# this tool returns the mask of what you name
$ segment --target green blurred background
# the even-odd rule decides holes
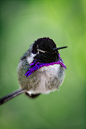
[[[0,2],[1,7],[0,28],[0,75],[0,98],[6,95],[19,88],[17,77],[17,66],[20,58],[23,54],[36,39],[43,37],[49,37],[54,40],[58,47],[67,45],[69,48],[60,51],[61,56],[67,66],[66,75],[64,82],[59,91],[52,92],[48,95],[42,95],[36,99],[33,100],[27,97],[23,94],[11,100],[0,107],[0,129],[85,129],[86,127],[85,97],[86,87],[86,40],[86,0],[27,0],[23,0],[19,1],[15,0],[14,1],[10,0]]]

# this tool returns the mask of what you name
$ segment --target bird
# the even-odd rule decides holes
[[[59,90],[59,86],[62,85],[63,82],[65,77],[65,71],[66,67],[61,57],[60,58],[59,50],[62,49],[67,48],[67,46],[61,47],[56,47],[56,45],[54,41],[48,37],[42,37],[44,38],[39,38],[32,43],[29,48],[23,55],[20,59],[17,70],[19,84],[21,88],[5,96],[0,99],[0,105],[1,105],[13,98],[23,93],[27,94],[25,95],[31,98],[36,98],[42,94],[48,94],[53,91],[58,90]]]

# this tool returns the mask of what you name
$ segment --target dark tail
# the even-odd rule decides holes
[[[38,93],[40,94],[30,94],[26,92],[25,93],[26,95],[33,99],[34,98],[38,97],[38,96],[42,94]]]
[[[25,90],[21,89],[19,89],[7,95],[2,98],[0,98],[0,105],[1,105],[13,98],[25,92]]]

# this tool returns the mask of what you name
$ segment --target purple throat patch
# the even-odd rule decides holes
[[[51,65],[59,64],[66,69],[65,63],[64,65],[62,58],[61,60],[60,53],[59,55],[59,60],[57,62],[49,63],[44,63],[38,62],[34,60],[35,61],[28,65],[30,66],[29,69],[25,74],[26,77],[29,77],[32,73],[36,71],[42,67],[46,66],[47,67]]]

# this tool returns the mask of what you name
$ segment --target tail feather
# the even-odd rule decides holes
[[[30,94],[26,92],[24,93],[31,98],[35,98],[39,96],[40,94],[41,93],[37,94]]]

